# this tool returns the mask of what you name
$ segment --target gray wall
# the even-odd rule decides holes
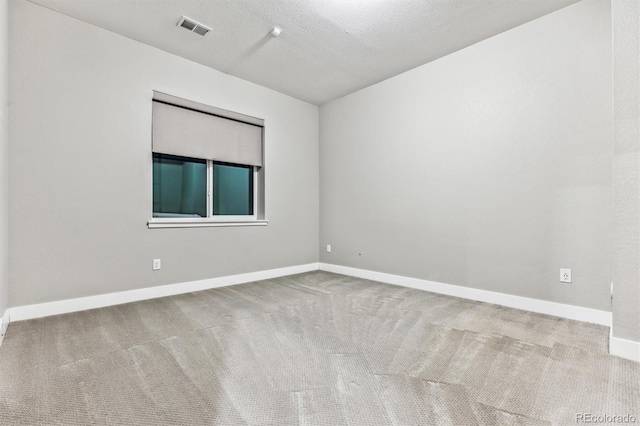
[[[613,325],[612,329],[614,337],[640,341],[640,94],[640,3],[636,0],[613,0],[612,6],[613,52],[614,131],[613,194],[614,215],[613,240],[613,277],[614,287],[613,310]]]
[[[2,322],[1,318],[9,306],[8,297],[8,177],[8,53],[8,0],[0,0],[0,323]]]
[[[609,1],[587,0],[320,107],[320,184],[320,259],[325,262],[609,311],[609,291],[611,279],[611,107],[611,17]],[[572,268],[573,284],[559,283],[559,268]],[[332,253],[325,253],[325,244],[332,244]]]
[[[306,103],[222,73],[21,0],[11,0],[10,90],[11,108],[10,139],[10,283],[9,305],[16,306],[310,263],[318,261],[318,107]],[[265,153],[266,215],[270,222],[267,227],[243,227],[176,229],[147,229],[152,208],[151,106],[152,89],[266,120]],[[162,271],[152,272],[152,258],[162,258]]]

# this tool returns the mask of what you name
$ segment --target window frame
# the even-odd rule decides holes
[[[223,109],[156,90],[152,90],[150,111],[152,126],[151,153],[162,154],[163,148],[155,149],[155,116],[153,110],[156,103],[165,104],[258,127],[261,129],[260,153],[262,157],[260,163],[245,164],[243,165],[253,167],[253,215],[243,216],[216,215],[210,216],[212,205],[207,198],[207,218],[185,217],[153,217],[153,167],[151,167],[150,178],[150,212],[151,219],[147,221],[148,228],[176,228],[199,227],[234,226],[264,226],[269,224],[265,216],[265,179],[266,175],[264,161],[265,120],[257,117]],[[213,158],[217,156],[199,155],[192,156],[181,153],[173,153],[183,157],[207,161],[207,197],[210,197],[211,180],[209,175],[211,171],[208,165],[208,158]],[[164,153],[171,155],[170,151]],[[242,165],[240,160],[237,165]]]
[[[154,217],[153,206],[153,170],[152,173],[152,195],[151,212],[152,218],[148,222],[148,228],[155,228],[196,227],[219,226],[263,226],[268,224],[267,220],[258,219],[258,188],[259,172],[257,166],[239,164],[189,157],[182,158],[200,161],[204,161],[206,165],[206,217]],[[213,215],[213,170],[214,164],[242,167],[250,169],[251,201],[252,215]],[[155,154],[171,156],[167,154],[152,153]]]

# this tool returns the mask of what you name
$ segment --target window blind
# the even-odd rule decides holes
[[[263,133],[262,120],[246,117],[254,123],[239,121],[240,114],[229,112],[230,119],[213,113],[224,111],[168,95],[160,96],[156,94],[153,101],[153,117],[152,152],[166,154],[262,167],[263,163]]]

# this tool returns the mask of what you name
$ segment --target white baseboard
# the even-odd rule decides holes
[[[242,274],[201,280],[146,288],[120,292],[58,301],[10,308],[11,321],[19,321],[79,311],[162,297],[221,287],[274,278],[317,270],[319,266],[318,263],[307,264]]]
[[[0,317],[0,346],[2,343],[5,335],[10,321],[10,310],[6,309],[2,317]]]
[[[638,362],[640,362],[640,342],[632,341],[620,338],[613,337],[611,329],[610,335],[609,346],[609,353],[616,356]]]
[[[372,271],[324,263],[319,263],[319,269],[321,270],[397,285],[478,301],[539,313],[611,327],[613,313],[594,309],[523,297],[460,286]]]
[[[468,299],[565,318],[607,326],[611,326],[612,316],[610,312],[488,291],[384,273],[324,263],[311,263],[308,264],[242,274],[160,286],[120,292],[10,308],[7,312],[3,324],[8,324],[10,315],[11,321],[19,321],[127,303],[138,301],[245,283],[312,271],[320,269],[326,271],[408,287]],[[611,347],[620,348],[618,353],[638,353],[638,349],[633,349],[635,343],[621,339],[613,338]]]

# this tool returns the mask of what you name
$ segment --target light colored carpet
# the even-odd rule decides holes
[[[640,423],[640,364],[606,355],[607,328],[323,272],[311,273],[11,324],[0,352],[0,425],[466,425],[575,425],[578,413],[602,415],[635,415]]]

